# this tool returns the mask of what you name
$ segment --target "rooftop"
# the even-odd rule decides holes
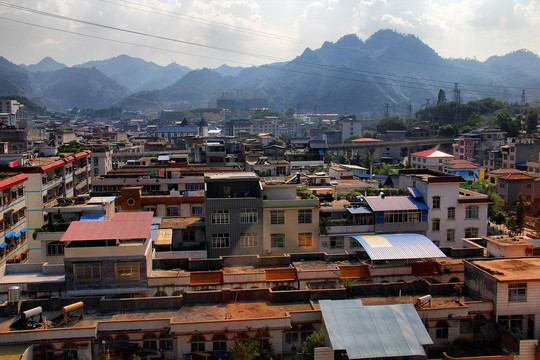
[[[430,158],[453,158],[453,155],[443,152],[439,150],[425,150],[427,151],[423,151],[410,154],[414,156]]]
[[[503,282],[516,281],[540,281],[540,258],[521,258],[519,259],[505,259],[481,260],[471,261],[470,263],[485,271],[499,281]]]
[[[523,238],[524,237],[516,236],[500,235],[498,236],[489,236],[483,237],[484,239],[488,241],[504,247],[507,246],[514,246],[518,245],[525,246],[535,247],[535,244]]]
[[[107,221],[78,221],[72,222],[60,240],[64,242],[75,241],[110,240],[120,240],[145,239],[149,237],[153,214],[149,212],[127,213],[115,213],[113,220]]]

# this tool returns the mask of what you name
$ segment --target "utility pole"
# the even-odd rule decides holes
[[[453,102],[454,100],[456,106],[455,110],[454,119],[454,125],[457,125],[459,121],[460,123],[461,117],[460,109],[461,99],[460,92],[461,92],[458,87],[458,83],[455,83],[455,86],[453,92]]]
[[[430,103],[431,99],[430,98],[426,98],[425,111],[425,120],[429,122],[430,122],[431,118],[430,113],[430,109],[431,105]]]
[[[388,119],[389,115],[389,105],[387,102],[385,106],[384,117],[386,119]]]
[[[522,89],[521,100],[521,106],[525,106],[526,102],[525,89]]]

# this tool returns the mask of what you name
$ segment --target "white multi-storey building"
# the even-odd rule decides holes
[[[400,171],[397,187],[404,189],[411,188],[418,197],[422,197],[429,208],[427,237],[440,246],[461,247],[461,238],[475,238],[487,235],[488,206],[490,201],[487,195],[460,188],[460,183],[465,181],[461,177],[427,169],[409,169]]]

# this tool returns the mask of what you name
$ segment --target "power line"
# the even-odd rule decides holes
[[[143,4],[139,4],[135,2],[126,0],[119,0],[119,2],[135,5],[140,7],[131,6],[124,4],[120,4],[113,1],[105,0],[100,0],[100,1],[118,6],[120,6],[155,14],[184,19],[192,22],[224,29],[241,32],[248,34],[256,35],[281,40],[310,44],[317,44],[314,42],[268,32],[248,28],[216,21],[206,19],[186,14],[163,9]],[[151,11],[149,10],[157,10],[157,12]]]
[[[286,59],[270,56],[247,52],[234,50],[207,45],[156,35],[111,26],[45,12],[16,5],[0,2],[1,5],[37,14],[85,24],[153,38],[222,51],[280,61],[287,61]],[[357,70],[353,70],[341,67],[318,64],[311,63],[297,60],[289,61],[290,63],[308,67],[328,70],[332,71],[378,79],[386,81],[425,86],[421,88],[402,85],[399,86],[415,89],[426,90],[430,87],[436,86],[435,82],[444,83],[451,83],[451,81],[431,79],[425,79],[425,83],[421,83],[417,77],[390,74]],[[42,27],[74,34],[132,45],[174,52],[182,54],[209,58],[246,64],[246,63],[237,61],[187,53],[185,52],[175,51],[116,40],[68,31],[55,28],[42,26]],[[285,71],[290,71],[303,74],[333,78],[338,79],[374,83],[374,81],[345,78],[324,74],[310,73],[288,69],[274,67],[266,65],[264,66]],[[516,87],[493,86],[478,84],[467,84],[470,86],[487,87],[505,89],[511,89]],[[476,93],[494,94],[491,92],[484,92],[477,90]],[[413,79],[414,81],[399,80],[399,78]],[[20,23],[37,26],[36,24],[32,24],[20,21]],[[4,19],[17,22],[16,20],[4,18]],[[528,88],[535,90],[540,88]]]
[[[118,6],[122,6],[149,13],[185,19],[200,24],[213,26],[224,29],[242,32],[249,34],[263,36],[287,41],[296,42],[314,45],[319,45],[315,42],[281,35],[238,26],[216,21],[206,19],[182,13],[166,10],[158,7],[154,7],[149,5],[139,4],[135,2],[126,0],[117,0],[120,2],[131,4],[141,7],[142,8],[119,4],[110,0],[100,0],[100,1]],[[470,71],[501,75],[512,75],[515,73],[504,73],[473,69],[451,66],[404,59],[399,59],[387,56],[381,56],[379,57],[400,62],[404,62],[456,70]],[[334,44],[338,48],[345,49],[347,48]],[[145,9],[157,10],[157,12],[148,10]]]

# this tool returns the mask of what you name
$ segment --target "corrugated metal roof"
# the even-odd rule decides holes
[[[369,214],[373,212],[369,209],[364,207],[348,207],[347,210],[352,214]]]
[[[346,350],[349,359],[380,358],[410,356],[425,356],[423,345],[434,344],[412,304],[404,304],[363,306],[361,300],[320,300],[322,315],[333,350]]]
[[[357,240],[367,253],[371,260],[395,260],[412,259],[435,258],[447,257],[430,239],[423,235],[417,234],[386,234],[384,235],[360,235],[351,237]]]
[[[80,221],[101,221],[105,220],[105,214],[87,214],[81,216]]]
[[[152,222],[152,212],[139,212],[137,213],[117,213],[112,221],[78,221],[72,222],[62,237],[60,241],[81,241],[104,240],[115,240],[144,239],[150,237],[150,229]]]
[[[425,203],[414,198],[409,196],[369,196],[364,198],[371,209],[376,212],[379,211],[406,210],[417,210],[430,209]]]
[[[170,156],[168,155],[159,155],[158,157],[158,161],[168,161],[170,160]]]

